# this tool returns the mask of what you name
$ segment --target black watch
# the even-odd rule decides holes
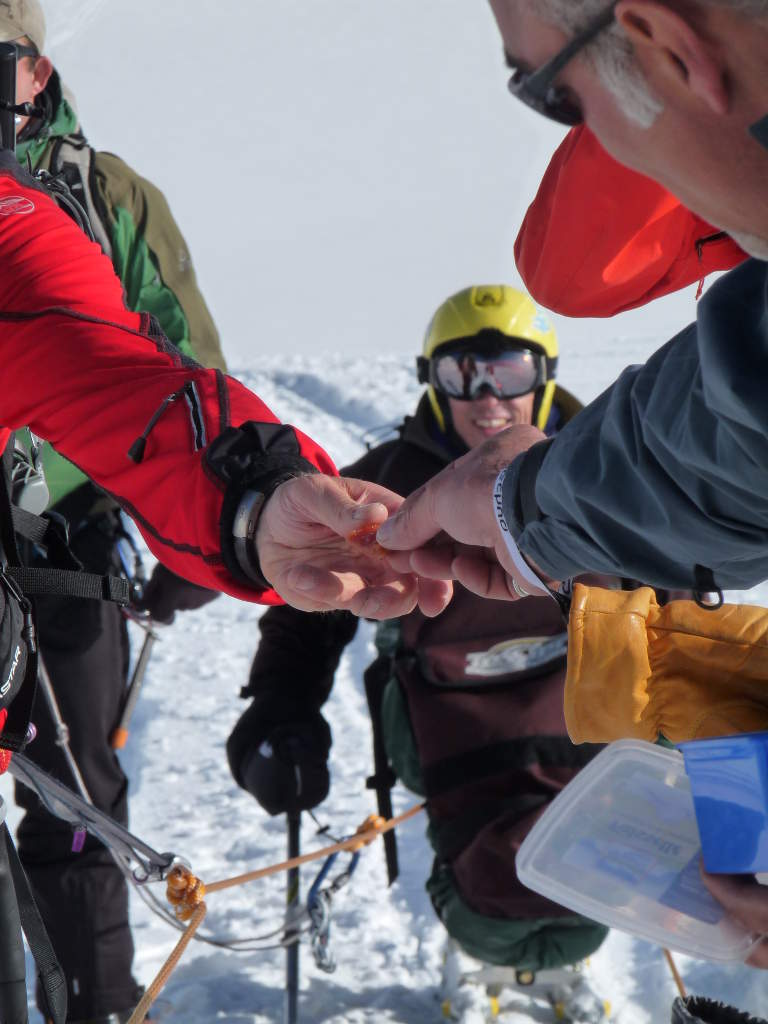
[[[259,520],[268,496],[264,491],[249,489],[244,492],[235,511],[232,527],[233,550],[241,571],[250,579],[263,585],[266,590],[271,586],[262,574],[255,543],[255,538]]]
[[[231,528],[232,550],[238,566],[245,577],[261,589],[271,589],[272,585],[262,573],[256,545],[256,535],[259,521],[266,503],[280,485],[291,479],[317,472],[311,464],[306,463],[307,469],[296,467],[275,471],[264,476],[243,492],[235,508]]]

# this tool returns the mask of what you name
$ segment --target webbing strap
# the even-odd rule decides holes
[[[11,871],[22,927],[37,967],[39,980],[45,995],[48,1011],[52,1024],[66,1024],[67,1006],[67,986],[64,974],[57,960],[51,943],[35,901],[26,875],[20,861],[6,824],[3,823],[4,839]]]
[[[50,520],[38,515],[29,512],[13,504],[11,508],[13,527],[16,532],[34,544],[44,545],[49,533],[51,526]]]
[[[37,687],[37,655],[35,645],[27,642],[28,653],[25,676],[20,689],[11,703],[8,712],[8,716],[0,738],[0,747],[8,750],[19,751],[23,749],[28,739],[28,730]],[[16,569],[20,562],[12,521],[12,507],[8,482],[9,478],[8,467],[12,458],[12,445],[8,444],[0,462],[0,564],[7,576],[11,568]],[[6,580],[4,586],[10,586],[10,581]]]
[[[11,504],[10,513],[15,533],[33,543],[46,549],[50,560],[58,562],[60,567],[22,567],[13,565],[7,570],[26,596],[49,595],[111,601],[123,605],[129,602],[129,584],[123,577],[85,573],[76,568],[80,565],[67,546],[66,526],[47,515],[39,516]],[[72,568],[61,568],[62,562]]]
[[[129,601],[129,584],[125,578],[52,568],[34,568],[10,566],[6,571],[18,584],[24,594],[29,596],[50,595],[111,601],[121,605],[127,605]]]

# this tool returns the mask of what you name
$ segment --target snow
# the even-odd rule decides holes
[[[230,778],[224,754],[225,737],[245,704],[238,699],[257,640],[260,609],[223,597],[206,608],[178,617],[156,646],[123,758],[131,781],[131,829],[156,849],[173,851],[188,859],[194,872],[208,882],[239,874],[285,858],[285,821],[268,817]],[[339,895],[330,939],[339,965],[334,975],[317,970],[307,945],[302,945],[300,1019],[303,1024],[353,1024],[384,1021],[411,1024],[442,1020],[440,984],[444,935],[423,888],[433,857],[424,837],[424,820],[419,817],[399,830],[402,878],[388,891],[381,844],[365,850],[351,884]],[[420,391],[410,359],[384,356],[369,358],[337,352],[324,355],[259,358],[237,370],[239,377],[262,393],[284,419],[300,424],[344,462],[361,454],[363,434],[412,410]],[[284,952],[235,953],[193,943],[161,996],[166,1024],[265,1024],[282,1019]],[[331,794],[318,816],[336,834],[350,833],[376,808],[363,780],[371,772],[370,729],[360,677],[373,655],[371,626],[363,623],[343,659],[326,713],[334,733]],[[616,1024],[665,1024],[676,989],[659,948],[614,932],[589,965],[591,984],[612,1003]],[[205,930],[223,938],[246,938],[279,928],[284,910],[284,876],[210,895]],[[688,990],[722,999],[758,1013],[768,1004],[768,975],[740,966],[723,966],[677,957]],[[592,397],[618,373],[626,351],[641,359],[649,350],[648,340],[628,339],[621,349],[581,353],[565,348],[561,380],[584,398]],[[137,977],[148,984],[173,946],[178,935],[132,898]],[[308,849],[327,844],[304,815],[303,848]],[[397,788],[395,811],[405,810],[416,798]],[[319,865],[302,869],[303,893],[314,878]],[[33,1010],[31,1024],[41,1024]]]
[[[396,421],[414,406],[418,391],[412,360],[433,307],[455,289],[484,280],[517,281],[512,252],[516,229],[562,131],[514,105],[505,93],[501,48],[486,5],[470,0],[390,0],[386,5],[344,0],[217,0],[48,0],[52,51],[94,145],[117,152],[164,189],[187,238],[234,370],[283,416],[315,436],[341,465],[359,455],[367,431]],[[243,705],[238,699],[257,640],[258,608],[223,599],[180,618],[157,645],[124,756],[131,783],[132,828],[156,849],[179,852],[206,881],[244,872],[285,856],[284,822],[270,819],[230,780],[223,744]],[[418,818],[399,832],[402,878],[388,891],[382,851],[366,850],[352,883],[338,899],[332,939],[339,967],[333,976],[320,973],[302,948],[300,1020],[307,1024],[382,1021],[417,1024],[441,1019],[439,990],[443,936],[423,888],[432,858]],[[195,943],[163,992],[166,1024],[265,1024],[282,1018],[283,953],[235,954]],[[594,398],[628,362],[640,361],[694,316],[693,288],[611,322],[556,319],[562,350],[560,380],[584,400]],[[331,793],[319,816],[336,834],[351,831],[375,808],[363,781],[372,768],[361,674],[372,655],[370,626],[363,624],[342,662],[326,713],[334,732]],[[660,949],[614,932],[590,964],[592,983],[612,1002],[618,1024],[666,1024],[675,989]],[[285,881],[271,879],[210,897],[207,930],[228,937],[248,937],[280,925]],[[687,987],[763,1014],[768,1001],[768,974],[679,959]],[[177,937],[135,898],[132,905],[139,980],[149,983]],[[304,847],[321,844],[305,820]],[[397,811],[413,800],[397,790]]]

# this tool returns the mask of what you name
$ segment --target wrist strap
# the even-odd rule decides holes
[[[549,589],[528,564],[519,549],[512,535],[504,514],[502,496],[504,479],[508,470],[506,467],[499,474],[494,485],[493,494],[494,511],[499,529],[511,558],[516,572],[523,582],[533,587],[535,591],[544,591],[548,594],[552,594]]]

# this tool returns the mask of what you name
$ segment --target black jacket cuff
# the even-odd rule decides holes
[[[271,585],[261,573],[253,537],[259,517],[267,500],[282,483],[296,477],[319,472],[317,468],[301,455],[298,440],[292,428],[281,424],[267,424],[250,421],[237,428],[228,428],[210,445],[206,455],[206,468],[224,484],[225,490],[220,523],[221,550],[227,568],[236,579],[261,589],[269,589]],[[264,497],[260,504],[245,500],[249,492]],[[243,515],[248,515],[248,522],[243,522]]]

